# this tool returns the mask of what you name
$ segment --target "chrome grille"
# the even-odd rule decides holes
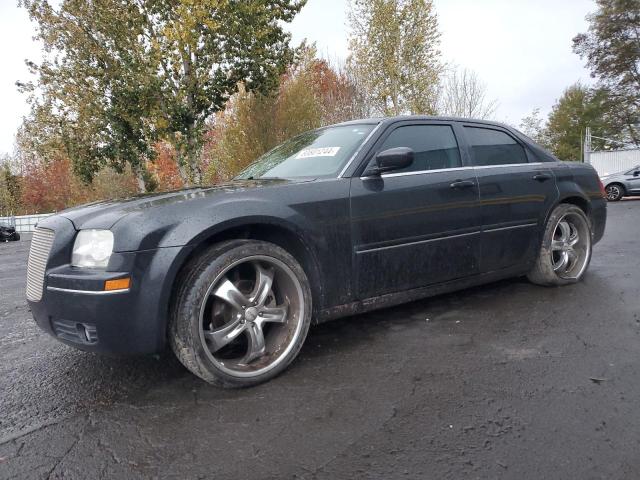
[[[48,259],[54,238],[54,231],[42,228],[36,228],[33,235],[28,259],[27,280],[26,295],[28,300],[35,302],[40,301],[42,297],[45,271]]]

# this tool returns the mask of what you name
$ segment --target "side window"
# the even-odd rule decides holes
[[[524,148],[509,135],[501,131],[484,128],[474,127],[465,127],[467,138],[472,149],[473,157],[472,161],[475,166],[485,166],[527,163],[527,156]]]
[[[458,167],[462,165],[457,142],[451,126],[445,125],[412,125],[399,127],[392,131],[380,147],[379,151],[397,147],[408,147],[415,151],[414,163],[405,169],[395,171],[392,173],[432,170]]]

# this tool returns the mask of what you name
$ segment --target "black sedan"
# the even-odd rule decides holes
[[[170,346],[186,368],[207,381],[222,386],[247,386],[270,379],[286,368],[298,354],[311,323],[371,310],[501,279],[526,275],[533,283],[554,286],[580,281],[590,262],[592,247],[603,235],[606,218],[604,191],[595,171],[588,165],[561,162],[517,131],[496,123],[447,118],[398,117],[349,122],[304,133],[269,151],[228,184],[87,205],[42,220],[33,237],[28,266],[27,297],[37,324],[61,341],[84,350],[114,353],[153,353]]]
[[[8,221],[4,220],[0,220],[0,242],[16,241],[20,240],[20,235],[17,231],[14,224],[13,224]]]

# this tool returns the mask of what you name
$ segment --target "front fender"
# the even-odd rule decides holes
[[[205,239],[230,228],[256,223],[277,225],[288,228],[301,236],[314,235],[313,225],[302,215],[289,206],[262,198],[239,198],[212,202],[204,201],[195,201],[153,209],[153,214],[147,211],[136,211],[128,215],[112,227],[115,239],[114,251],[118,252],[135,251],[197,244]]]

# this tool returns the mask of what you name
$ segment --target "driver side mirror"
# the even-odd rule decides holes
[[[633,176],[636,177],[640,176],[640,170],[636,170],[635,172],[634,170]]]
[[[375,166],[369,168],[365,173],[366,175],[371,176],[402,169],[410,166],[414,160],[414,152],[411,148],[403,147],[395,147],[378,153],[375,158]]]

